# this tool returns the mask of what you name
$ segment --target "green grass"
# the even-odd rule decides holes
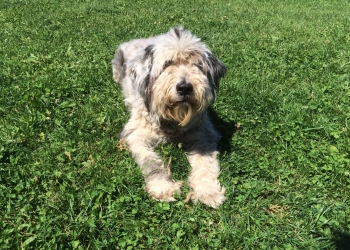
[[[1,0],[0,8],[0,249],[350,249],[350,4],[344,0],[269,1],[265,0],[208,1],[143,1]],[[198,204],[178,202],[162,203],[151,200],[143,190],[143,179],[135,163],[127,151],[118,149],[118,134],[128,118],[119,87],[113,82],[110,63],[117,45],[130,39],[160,34],[181,23],[200,37],[227,66],[228,74],[221,84],[219,96],[211,111],[214,123],[223,136],[219,146],[222,172],[219,180],[227,189],[227,201],[217,210]],[[174,178],[186,180],[190,169],[183,152],[173,145],[163,145],[157,150],[167,162],[171,157]],[[185,185],[179,199],[183,201],[189,188]]]

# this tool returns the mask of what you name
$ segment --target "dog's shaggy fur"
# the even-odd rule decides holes
[[[154,151],[154,147],[159,143],[163,143],[167,141],[181,143],[186,151],[188,159],[192,169],[189,179],[189,184],[192,190],[187,196],[187,200],[199,201],[215,208],[223,203],[225,190],[217,179],[220,171],[217,159],[217,144],[219,136],[209,119],[206,109],[215,101],[220,79],[225,75],[226,68],[197,37],[181,27],[172,28],[168,33],[146,39],[133,40],[122,44],[118,47],[112,61],[113,77],[116,82],[120,83],[126,104],[129,109],[131,116],[121,133],[121,137],[125,142],[137,163],[141,168],[146,184],[145,189],[153,199],[168,201],[174,201],[174,193],[179,192],[183,182],[174,181],[169,170],[158,155]]]

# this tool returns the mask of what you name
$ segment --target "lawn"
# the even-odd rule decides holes
[[[264,0],[141,1],[53,0],[0,0],[0,249],[350,249],[350,2],[345,0],[268,1]],[[156,35],[167,31],[180,23],[199,37],[227,65],[228,73],[221,83],[218,98],[209,113],[222,138],[219,144],[221,170],[220,181],[226,188],[227,201],[216,210],[201,204],[183,203],[189,188],[186,183],[190,168],[184,152],[175,145],[160,145],[157,150],[167,163],[170,159],[174,180],[184,180],[183,192],[175,203],[162,203],[150,199],[144,191],[141,173],[128,152],[118,142],[118,135],[128,117],[119,86],[113,82],[110,62],[118,44],[131,39]]]

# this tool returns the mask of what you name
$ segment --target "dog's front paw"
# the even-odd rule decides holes
[[[172,201],[176,201],[175,197],[174,199],[174,194],[176,193],[180,194],[181,190],[180,189],[182,185],[182,182],[178,181],[178,182],[173,181],[173,180],[165,178],[154,178],[154,179],[147,181],[146,184],[145,191],[148,192],[151,197],[156,200],[163,201],[168,201],[168,202]]]
[[[225,188],[220,186],[219,182],[215,183],[211,182],[207,182],[203,181],[205,182],[196,183],[196,187],[192,185],[193,189],[193,191],[189,193],[188,194],[186,200],[185,198],[185,202],[187,202],[191,199],[194,203],[195,202],[199,201],[213,208],[216,208],[224,202],[226,198],[225,199],[224,193],[225,195]]]

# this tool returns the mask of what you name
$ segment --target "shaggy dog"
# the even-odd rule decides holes
[[[226,67],[198,38],[182,27],[177,27],[164,34],[146,39],[138,39],[121,44],[117,49],[112,63],[113,75],[114,80],[120,84],[125,100],[124,100],[130,112],[130,118],[124,127],[120,135],[140,167],[146,183],[145,189],[153,199],[164,201],[175,201],[174,193],[180,192],[181,182],[172,180],[170,171],[159,156],[155,153],[154,148],[158,143],[171,142],[180,143],[187,153],[187,157],[192,168],[189,180],[190,191],[186,200],[199,201],[216,209],[225,199],[225,190],[217,180],[220,170],[217,158],[217,144],[219,135],[211,123],[207,114],[207,109],[214,101],[216,97],[220,79],[226,74]]]

